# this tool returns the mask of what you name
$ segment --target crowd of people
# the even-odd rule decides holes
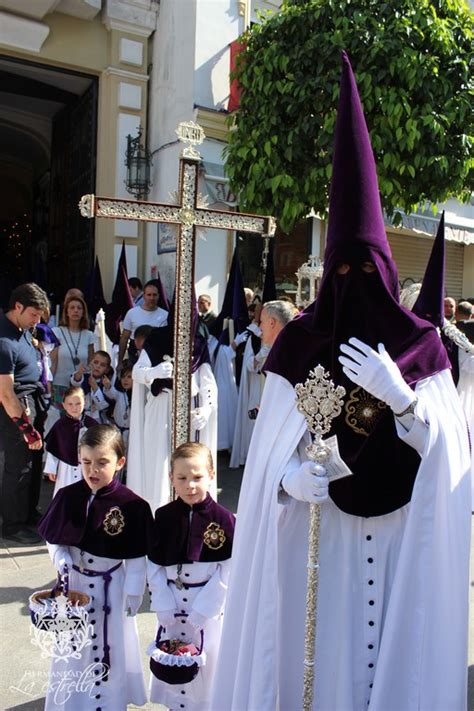
[[[0,316],[0,430],[5,452],[2,498],[3,538],[27,545],[45,540],[62,584],[88,595],[92,642],[78,657],[54,664],[54,679],[69,680],[88,669],[92,680],[87,692],[77,686],[60,702],[54,683],[48,689],[46,709],[122,709],[147,702],[135,617],[148,584],[152,609],[157,615],[156,637],[149,649],[152,673],[149,698],[176,711],[291,711],[302,706],[303,693],[309,504],[320,505],[314,709],[460,711],[466,708],[468,593],[472,467],[468,430],[474,423],[474,347],[468,338],[473,306],[444,297],[444,251],[435,276],[436,256],[445,242],[442,219],[423,284],[410,291],[411,302],[400,305],[398,277],[386,236],[370,140],[349,61],[344,55],[334,154],[324,272],[316,301],[301,314],[287,297],[262,302],[236,279],[227,290],[222,311],[215,315],[209,295],[201,293],[192,328],[193,337],[190,441],[171,451],[174,307],[163,304],[156,283],[131,280],[134,306],[124,317],[119,347],[99,348],[81,292],[67,294],[57,326],[48,326],[49,302],[36,284],[24,284],[13,291],[8,311]],[[343,407],[334,410],[325,462],[311,459],[311,435],[295,397],[295,386],[311,381],[317,365],[345,391]],[[237,518],[217,502],[216,455],[222,449],[231,451],[231,467],[245,466]],[[38,498],[41,473],[54,484],[53,499],[39,523]],[[306,401],[314,417],[327,400],[324,383]]]

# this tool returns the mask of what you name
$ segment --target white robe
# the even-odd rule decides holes
[[[474,513],[474,354],[466,351],[459,347],[458,355],[459,367],[459,378],[457,388],[466,417],[471,437],[471,482],[472,510]]]
[[[314,707],[315,711],[460,711],[466,708],[469,549],[470,545],[469,458],[465,423],[449,370],[417,383],[417,416],[408,434],[397,424],[399,436],[409,444],[421,447],[421,461],[410,503],[393,513],[371,519],[344,514],[330,501],[322,505]],[[295,500],[283,506],[278,499],[279,483],[306,430],[304,418],[295,408],[295,392],[285,378],[269,373],[250,449],[239,503],[224,627],[211,708],[215,711],[294,711],[302,706],[306,565],[309,505]]]
[[[255,367],[255,356],[252,346],[252,338],[249,336],[244,349],[241,377],[238,394],[238,401],[234,434],[230,464],[230,468],[237,468],[245,463],[254,427],[255,421],[248,416],[249,411],[259,406],[262,388],[261,381],[260,369]],[[252,324],[248,327],[258,335],[262,332],[256,325]]]
[[[47,451],[44,467],[44,474],[55,474],[56,476],[55,484],[53,494],[53,498],[59,490],[64,487],[77,482],[83,478],[81,465],[79,464],[75,466],[66,463]]]
[[[149,370],[152,366],[148,354],[143,349],[133,369],[134,383],[132,397],[127,474],[127,486],[149,503],[153,511],[171,500],[170,468],[172,413],[172,390],[165,389],[156,397],[151,392],[151,387],[154,377],[150,377]],[[209,364],[204,364],[192,375],[191,388],[192,398],[191,409],[195,408],[195,397],[199,396],[201,404],[211,405],[211,414],[205,427],[197,434],[196,430],[191,429],[191,441],[199,441],[209,447],[215,464],[217,435],[216,427],[217,417],[216,413],[217,391],[214,377]],[[211,496],[216,499],[217,491],[217,480],[215,476],[210,489]]]
[[[146,558],[142,557],[124,561],[118,569],[113,572],[108,591],[108,604],[111,610],[108,619],[108,641],[110,648],[110,668],[107,681],[102,680],[104,583],[102,577],[89,577],[72,569],[69,579],[69,589],[85,592],[93,598],[88,620],[93,627],[92,644],[83,648],[80,659],[69,658],[64,661],[53,661],[51,666],[45,711],[89,711],[100,708],[104,711],[126,711],[128,704],[143,705],[146,701],[146,692],[135,616],[127,617],[125,613],[125,599],[127,595],[143,595],[146,581]],[[83,556],[84,565],[89,569],[105,572],[121,562],[115,559],[100,557],[86,552]],[[75,565],[80,566],[81,562],[80,549],[69,546],[69,552]],[[87,679],[81,684],[77,683],[80,676],[87,669]],[[52,559],[58,546],[48,545]],[[99,670],[98,682],[94,681],[94,671]]]
[[[204,628],[204,650],[206,654],[206,664],[201,668],[193,682],[181,685],[170,685],[157,679],[152,674],[150,681],[150,700],[155,703],[160,703],[174,709],[179,709],[181,702],[185,704],[186,711],[206,711],[209,707],[211,690],[221,635],[224,603],[228,583],[230,560],[217,563],[199,563],[183,564],[180,576],[186,583],[206,582],[205,586],[178,590],[175,585],[166,581],[177,579],[177,565],[164,567],[148,562],[148,580],[151,596],[151,609],[158,613],[159,625],[159,613],[175,609],[178,614],[188,614],[193,610],[204,617],[208,618]],[[200,642],[200,637],[191,626],[186,624],[186,617],[176,618],[176,623],[166,630],[163,638],[182,638],[186,641]]]
[[[217,445],[217,450],[230,450],[233,443],[236,420],[236,416],[238,401],[238,394],[234,370],[235,354],[234,349],[230,346],[221,345],[218,350],[215,359],[213,368],[218,392],[218,423],[217,430],[218,434]]]

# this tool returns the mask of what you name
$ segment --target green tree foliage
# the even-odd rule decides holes
[[[453,195],[466,200],[470,188],[473,111],[469,66],[474,36],[472,16],[462,0],[287,0],[279,14],[271,16],[242,36],[248,47],[240,56],[235,73],[242,88],[241,108],[230,119],[230,138],[227,153],[227,172],[246,209],[275,215],[286,232],[313,207],[323,216],[327,210],[332,152],[341,67],[340,50],[347,50],[355,73],[377,163],[382,204],[390,216],[396,206],[410,213],[421,201],[441,202]]]

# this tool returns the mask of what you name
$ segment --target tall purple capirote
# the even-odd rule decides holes
[[[343,52],[341,84],[333,157],[333,174],[330,194],[329,219],[323,277],[316,301],[298,318],[288,324],[278,337],[267,360],[266,369],[284,377],[293,385],[305,382],[311,369],[320,364],[328,371],[333,381],[346,388],[346,404],[341,414],[333,420],[331,433],[337,436],[341,456],[355,475],[330,483],[330,495],[338,507],[351,515],[374,516],[386,514],[406,504],[410,499],[419,464],[418,454],[398,438],[391,409],[377,404],[361,405],[362,392],[346,377],[339,362],[340,346],[354,336],[375,349],[382,343],[399,368],[406,382],[413,386],[420,380],[449,367],[447,356],[434,327],[400,306],[398,298],[398,276],[386,235],[378,188],[375,163],[366,123],[352,70],[347,55]],[[364,425],[365,412],[375,413]],[[351,416],[351,398],[355,409]]]
[[[421,289],[412,310],[416,315],[428,321],[437,327],[442,327],[444,320],[445,271],[445,215],[443,211],[424,276]]]
[[[125,245],[123,241],[118,265],[117,274],[112,295],[112,302],[106,307],[105,314],[105,327],[107,335],[114,344],[118,344],[120,339],[120,323],[124,318],[128,310],[133,307],[133,300],[129,289]]]
[[[94,266],[89,276],[87,285],[85,291],[85,299],[88,306],[90,316],[94,319],[99,309],[106,307],[106,302],[104,294],[103,285],[98,257],[96,257]]]
[[[249,322],[248,312],[238,254],[238,250],[236,245],[234,252],[223,302],[221,310],[213,325],[211,326],[210,331],[216,338],[220,338],[222,332],[224,320],[228,318],[234,320],[235,333],[240,333],[245,330]]]

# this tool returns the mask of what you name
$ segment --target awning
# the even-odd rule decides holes
[[[402,225],[394,226],[386,217],[385,220],[387,226],[395,231],[401,227],[403,230],[410,230],[421,235],[432,236],[436,235],[437,230],[441,213],[440,209],[436,215],[431,211],[426,211],[422,213],[411,213],[408,215],[398,208],[396,212],[402,216]],[[445,240],[467,245],[474,244],[474,218],[456,216],[446,211],[445,218]]]

